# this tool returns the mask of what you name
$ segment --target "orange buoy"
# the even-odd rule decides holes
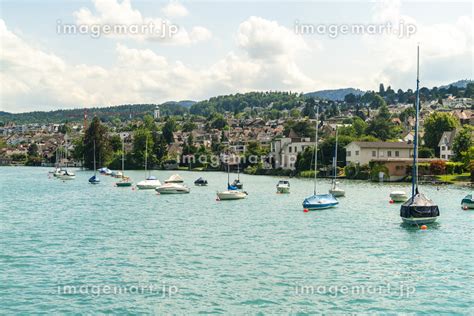
[[[305,212],[309,212],[309,210],[307,209],[302,210]]]
[[[422,225],[420,228],[422,229],[420,230],[426,230],[427,228],[427,226],[426,225]]]

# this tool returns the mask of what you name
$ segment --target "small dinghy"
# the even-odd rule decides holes
[[[206,186],[208,185],[208,181],[204,179],[201,177],[199,178],[198,179],[194,181],[194,184],[197,186]]]
[[[175,183],[166,183],[154,189],[159,193],[162,194],[183,194],[190,193],[190,189],[186,186],[181,184]]]
[[[285,194],[286,193],[290,193],[290,185],[289,181],[285,180],[280,180],[277,185],[276,187],[277,189],[277,193]]]
[[[468,194],[470,195],[467,195],[462,199],[461,204],[464,210],[465,209],[474,209],[474,199],[472,194]]]
[[[98,178],[95,174],[93,177],[92,175],[91,179],[90,177],[88,181],[90,184],[99,184],[100,182],[99,176]]]
[[[64,171],[60,176],[59,174],[59,179],[64,180],[74,180],[76,176],[75,175],[75,174],[69,171],[65,170]]]
[[[183,183],[184,181],[182,177],[178,174],[175,174],[171,176],[166,180],[163,182],[167,183]]]

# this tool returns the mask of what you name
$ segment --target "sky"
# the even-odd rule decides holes
[[[380,82],[395,89],[414,89],[416,82],[416,45],[420,45],[420,78],[422,86],[433,87],[473,77],[473,3],[469,1],[288,1],[176,1],[110,0],[62,1],[0,0],[0,110],[11,112],[40,111],[66,108],[97,107],[122,104],[157,103],[173,100],[202,100],[213,96],[254,91],[276,91],[309,92],[319,90],[351,87],[367,90],[377,90]]]

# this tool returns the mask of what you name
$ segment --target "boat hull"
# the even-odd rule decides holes
[[[410,218],[406,218],[402,217],[402,219],[403,223],[404,223],[412,225],[419,225],[428,224],[432,223],[436,221],[437,217],[428,217],[416,218],[412,217]]]
[[[339,203],[332,194],[322,194],[320,195],[314,195],[309,197],[305,199],[303,203],[303,207],[308,210],[318,210],[331,208],[336,207]]]
[[[399,203],[404,202],[408,200],[408,197],[406,193],[404,192],[392,192],[390,195],[391,200]]]
[[[116,185],[118,187],[128,187],[132,186],[132,182],[117,182]]]
[[[290,188],[288,187],[283,187],[277,186],[277,193],[284,194],[286,194],[290,193]]]
[[[243,192],[239,191],[224,191],[222,192],[218,192],[217,195],[220,201],[221,200],[232,200],[245,199],[247,196],[247,194]]]
[[[145,180],[137,183],[137,188],[141,190],[154,190],[158,187],[161,186],[161,182],[160,182],[157,180]]]
[[[333,189],[330,189],[329,192],[331,194],[335,197],[341,197],[345,196],[345,191],[341,189],[337,188]]]
[[[463,202],[462,205],[463,208],[472,209],[474,209],[474,202]]]

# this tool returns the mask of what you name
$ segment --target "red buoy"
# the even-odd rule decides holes
[[[394,204],[394,200],[390,200],[389,202],[390,204]]]
[[[307,209],[302,210],[306,213],[307,212],[309,212],[309,210]]]

